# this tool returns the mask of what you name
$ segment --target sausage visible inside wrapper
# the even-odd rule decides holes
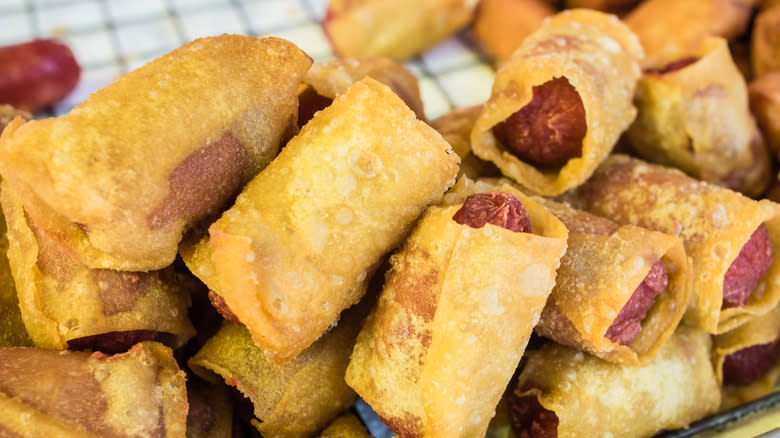
[[[183,345],[195,332],[187,314],[190,303],[189,292],[180,286],[172,269],[149,272],[128,272],[105,269],[90,269],[55,237],[59,230],[44,228],[27,214],[14,189],[7,181],[3,181],[0,199],[7,222],[10,242],[8,255],[14,278],[18,286],[19,308],[27,330],[36,346],[55,349],[93,349],[113,354],[125,351],[138,342],[148,340],[160,340],[174,348]]]
[[[638,63],[642,56],[642,50],[635,36],[615,16],[590,10],[576,9],[562,12],[550,18],[515,51],[512,57],[497,70],[490,98],[476,122],[471,135],[471,145],[476,155],[495,164],[505,175],[532,192],[547,196],[556,196],[586,180],[602,160],[609,154],[621,134],[634,118],[636,111],[631,100],[640,72]]]
[[[604,436],[649,437],[663,430],[683,427],[717,410],[720,399],[720,391],[709,359],[711,344],[710,336],[701,329],[681,325],[652,362],[642,367],[610,363],[571,348],[549,343],[540,349],[526,352],[523,366],[511,387],[507,403],[514,433],[519,437],[555,437]]]
[[[180,370],[169,348],[154,342],[145,342],[133,346],[127,353],[109,356],[98,353],[64,352],[30,348],[0,348],[0,436],[27,436],[33,430],[37,436],[68,437],[104,437],[151,436],[169,438],[185,436],[188,407],[184,372]]]
[[[197,39],[124,75],[61,117],[8,124],[0,138],[0,166],[4,178],[13,184],[26,206],[36,201],[42,208],[28,212],[38,222],[48,221],[63,232],[58,238],[80,256],[88,267],[137,271],[161,269],[174,261],[182,234],[200,220],[219,212],[235,196],[242,186],[273,159],[282,143],[294,132],[297,113],[297,88],[312,59],[292,43],[273,37],[261,38],[233,35]]]
[[[714,337],[713,344],[712,360],[718,381],[723,387],[723,397],[721,401],[721,410],[726,410],[762,397],[775,390],[777,381],[780,376],[780,319],[780,305],[766,314],[759,316],[733,330]]]
[[[387,425],[401,436],[482,436],[525,347],[554,281],[555,271],[565,247],[566,232],[561,223],[534,201],[511,187],[474,194],[478,188],[461,178],[457,194],[448,197],[445,205],[429,207],[400,250],[391,257],[391,267],[377,305],[360,332],[346,374],[347,383],[373,408]],[[518,199],[529,220],[530,228],[517,204]]]
[[[614,155],[607,159],[587,182],[565,197],[576,206],[622,223],[629,223],[679,236],[683,239],[686,251],[693,261],[694,294],[685,320],[702,327],[712,334],[723,333],[773,309],[780,300],[780,264],[777,257],[771,256],[771,264],[766,265],[766,250],[777,255],[780,239],[780,205],[765,199],[755,201],[731,190],[693,179],[679,171],[652,164],[622,155]],[[731,280],[726,277],[734,264],[735,281],[757,283],[742,306],[725,306],[724,293],[728,294]],[[759,239],[758,245],[743,253],[743,249],[758,228],[766,228],[769,240]],[[745,297],[736,288],[731,291],[741,302]],[[739,258],[749,258],[734,262]]]

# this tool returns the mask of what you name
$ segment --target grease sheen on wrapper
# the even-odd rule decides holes
[[[566,248],[566,230],[560,222],[537,203],[511,188],[501,187],[522,203],[530,218],[532,233],[514,231],[488,223],[479,229],[452,220],[462,206],[462,202],[451,205],[430,207],[399,251],[391,257],[391,265],[376,307],[359,333],[346,375],[347,382],[400,437],[462,437],[484,436],[499,400],[519,361],[555,280],[555,271]]]
[[[556,284],[546,304],[539,323],[534,330],[538,333],[563,344],[584,350],[608,361],[637,366],[647,365],[658,353],[677,327],[687,307],[692,290],[692,267],[681,238],[631,225],[620,226],[607,219],[595,216],[561,203],[545,200],[541,203],[562,221],[569,231],[568,247],[557,273]],[[660,260],[664,263],[668,277],[668,285],[655,299],[653,306],[642,320],[640,334],[625,346],[606,337],[609,329],[647,275],[653,264]]]
[[[459,159],[442,137],[418,119],[388,87],[366,77],[337,98],[329,107],[317,113],[269,166],[247,185],[232,207],[209,228],[209,236],[193,248],[184,248],[182,253],[189,268],[224,300],[241,322],[248,327],[256,344],[279,362],[289,361],[311,344],[338,319],[339,312],[361,299],[374,268],[385,254],[397,245],[419,215],[428,205],[439,201],[457,174]]]
[[[607,362],[572,348],[550,343],[537,350],[526,352],[524,365],[511,389],[512,393],[508,402],[515,435],[522,438],[533,437],[533,433],[518,433],[518,405],[524,397],[531,397],[545,409],[554,413],[557,418],[557,437],[623,437],[630,438],[649,437],[663,430],[683,427],[717,410],[720,399],[720,391],[709,358],[711,343],[710,335],[700,329],[681,325],[651,363],[643,367],[630,366]]]
[[[550,18],[535,32],[525,39],[509,60],[496,72],[492,93],[472,131],[472,148],[476,155],[497,165],[504,174],[537,194],[548,196],[557,195],[587,179],[598,165],[610,152],[621,134],[633,120],[636,114],[632,101],[634,90],[640,74],[639,61],[643,55],[637,39],[616,16],[594,11],[577,9],[562,12]],[[492,129],[532,101],[533,89],[556,78],[565,78],[577,93],[584,109],[586,131],[582,142],[581,153],[558,168],[544,168],[523,161],[497,139]]]
[[[183,232],[196,222],[219,211],[251,177],[268,164],[277,153],[281,142],[290,136],[297,114],[297,89],[312,60],[292,43],[280,39],[224,35],[195,40],[130,72],[94,94],[64,116],[22,123],[18,118],[6,127],[0,139],[0,170],[37,221],[47,221],[46,229],[59,229],[58,235],[88,267],[141,271],[159,269],[173,263]]]
[[[651,164],[623,155],[613,155],[606,160],[588,181],[567,196],[574,205],[621,223],[629,223],[679,236],[683,239],[687,254],[693,259],[693,295],[686,319],[713,334],[726,332],[775,307],[780,299],[780,262],[777,255],[743,306],[724,307],[724,279],[728,270],[753,233],[762,225],[767,229],[774,255],[778,253],[780,238],[780,205],[765,199],[755,201],[731,190],[693,179],[680,171]]]

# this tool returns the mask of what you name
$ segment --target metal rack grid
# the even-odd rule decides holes
[[[329,0],[0,0],[0,46],[14,44],[38,37],[51,37],[63,40],[73,51],[83,70],[80,83],[75,91],[52,110],[54,116],[65,113],[97,89],[106,85],[122,74],[195,38],[226,33],[263,36],[271,35],[287,39],[298,45],[316,61],[326,61],[334,56],[320,24]],[[480,52],[470,44],[467,35],[461,33],[441,43],[424,54],[409,61],[405,65],[418,76],[427,116],[432,119],[444,114],[451,109],[484,102],[488,98],[493,79],[493,69]]]

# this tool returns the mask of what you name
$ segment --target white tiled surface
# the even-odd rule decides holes
[[[326,61],[334,56],[319,22],[326,12],[328,0],[0,0],[0,46],[22,42],[35,37],[55,37],[64,40],[72,49],[83,69],[82,81],[72,95],[54,109],[54,114],[61,114],[68,111],[98,88],[106,85],[119,75],[128,71],[195,38],[226,33],[253,35],[273,35],[293,41],[317,61]],[[436,118],[453,108],[484,102],[489,95],[493,71],[462,36],[457,35],[405,64],[420,78],[420,86],[428,118]]]

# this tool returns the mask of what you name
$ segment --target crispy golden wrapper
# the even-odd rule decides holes
[[[338,325],[289,363],[280,366],[255,346],[249,333],[245,327],[225,321],[222,327],[189,362],[190,367],[200,376],[215,381],[215,374],[223,379],[227,384],[235,387],[253,403],[255,418],[251,423],[266,437],[308,437],[320,430],[355,401],[355,392],[344,382],[344,375],[355,340],[366,310],[360,305],[347,311]]]
[[[769,73],[780,70],[780,4],[778,4],[761,10],[755,19],[751,35],[751,60],[754,78],[759,78]]]
[[[477,1],[473,0],[330,0],[326,15],[323,20],[323,27],[335,53],[341,56],[384,56],[399,60],[403,60],[421,53],[462,28],[472,17]]]
[[[541,0],[480,0],[471,26],[474,38],[483,50],[493,57],[498,63],[505,62],[527,37],[541,26],[544,19],[555,14],[555,9]]]
[[[321,438],[371,438],[372,436],[367,430],[358,417],[353,414],[345,413],[335,419],[323,430],[319,436]]]
[[[635,118],[636,110],[631,101],[640,72],[638,62],[642,56],[642,50],[635,36],[615,16],[585,9],[563,11],[547,20],[543,26],[525,40],[509,61],[497,71],[491,96],[472,131],[471,145],[476,155],[497,165],[505,175],[535,193],[547,196],[554,196],[576,186],[589,177],[598,165],[610,152],[621,134]],[[497,140],[491,129],[531,102],[534,87],[559,77],[565,77],[576,90],[584,106],[587,130],[582,142],[581,156],[569,159],[562,167],[555,169],[543,169],[522,161]]]
[[[585,8],[594,9],[615,14],[622,15],[628,12],[638,4],[641,0],[566,0],[564,5],[568,8]]]
[[[33,346],[33,342],[27,332],[22,318],[16,289],[10,264],[6,255],[9,247],[5,217],[0,213],[0,334],[0,347],[21,346]]]
[[[355,58],[344,58],[321,63],[314,63],[304,77],[305,88],[299,92],[300,97],[309,92],[307,88],[318,95],[332,101],[333,98],[347,90],[351,85],[367,76],[390,87],[416,115],[419,120],[426,120],[422,99],[420,94],[419,81],[415,74],[397,62],[389,58],[370,56]],[[303,96],[300,104],[303,106]],[[303,124],[299,119],[299,124]]]
[[[89,268],[80,263],[54,236],[59,231],[41,228],[25,211],[16,193],[3,180],[0,198],[8,226],[9,251],[8,257],[17,289],[22,318],[29,334],[36,346],[51,349],[65,349],[73,342],[81,338],[117,332],[127,332],[140,330],[167,334],[167,343],[175,347],[183,345],[195,332],[187,313],[190,303],[189,293],[178,286],[173,271],[131,272]]]
[[[0,134],[4,130],[5,126],[11,122],[15,117],[20,116],[24,122],[32,119],[32,115],[28,112],[21,110],[19,110],[10,105],[6,104],[0,104]]]
[[[13,437],[44,436],[68,438],[73,437],[184,438],[188,408],[184,372],[179,369],[170,349],[155,342],[138,343],[126,353],[112,356],[69,351],[63,352],[31,348],[0,348],[0,435]]]
[[[554,201],[537,199],[553,214],[561,220],[569,231],[568,248],[557,272],[556,283],[534,331],[559,343],[581,349],[608,361],[637,366],[647,365],[657,354],[679,324],[688,305],[692,290],[693,273],[691,263],[685,252],[682,240],[677,237],[631,225],[620,226],[605,218],[595,216]],[[653,306],[642,321],[642,329],[634,340],[625,345],[616,344],[605,336],[615,319],[647,275],[652,265],[659,260],[663,260],[668,274],[668,287],[655,298]]]
[[[774,254],[780,254],[780,205],[765,199],[755,201],[731,190],[693,179],[677,170],[647,163],[624,155],[613,155],[606,160],[588,181],[566,197],[576,206],[623,224],[628,223],[679,236],[684,240],[686,252],[693,260],[694,283],[690,309],[684,318],[713,334],[728,332],[756,316],[770,312],[780,300],[780,257],[775,256],[772,265],[744,306],[723,308],[723,285],[726,272],[754,231],[763,224],[768,230]]]
[[[639,114],[627,132],[634,148],[643,158],[656,163],[679,168],[693,177],[730,188],[750,196],[758,196],[764,192],[772,178],[769,152],[748,105],[747,86],[731,57],[727,42],[723,38],[705,38],[701,47],[687,55],[698,60],[691,64],[671,72],[647,72],[640,78],[635,99]]]
[[[202,218],[219,212],[247,181],[274,158],[283,139],[288,138],[297,118],[297,89],[312,60],[293,44],[282,39],[224,35],[195,40],[134,70],[94,94],[63,117],[9,124],[0,138],[0,171],[16,190],[25,205],[41,204],[40,210],[27,212],[38,220],[52,222],[46,229],[62,229],[58,237],[90,267],[139,271],[163,268],[173,262],[183,231]]]
[[[516,367],[555,281],[555,272],[566,249],[566,230],[560,222],[537,203],[509,186],[500,189],[511,193],[521,201],[530,218],[533,234],[513,231],[489,224],[477,229],[456,222],[451,218],[463,203],[430,207],[397,253],[391,256],[391,266],[377,305],[360,332],[346,374],[347,383],[372,407],[389,427],[402,437],[462,437],[484,436],[499,400]]]
[[[748,91],[750,106],[753,116],[754,115],[770,149],[776,157],[780,155],[780,70],[767,74],[753,81],[749,84]]]
[[[755,318],[747,323],[729,332],[714,337],[713,342],[712,360],[719,384],[723,384],[723,362],[728,355],[749,347],[773,342],[780,337],[780,305],[770,312]],[[723,385],[723,395],[721,403],[721,410],[726,410],[762,397],[776,389],[780,375],[780,348],[775,353],[772,367],[768,372],[758,379],[747,385],[727,384]]]
[[[703,0],[689,1],[667,0],[645,0],[624,18],[625,22],[639,38],[646,55],[642,64],[644,68],[660,68],[671,62],[681,59],[701,46],[706,36],[718,36],[731,40],[745,31],[750,20],[752,9],[748,2],[737,0]]]
[[[209,228],[209,235],[194,247],[182,249],[183,258],[192,271],[223,299],[240,321],[248,327],[256,344],[279,363],[290,360],[314,342],[335,321],[342,310],[357,302],[364,294],[369,277],[383,256],[397,245],[419,215],[429,205],[438,201],[457,175],[459,159],[445,140],[429,126],[415,118],[413,113],[388,87],[366,77],[336,98],[329,107],[317,113],[287,145],[271,165],[250,182],[238,198],[234,206]]]
[[[524,366],[512,391],[515,397],[533,396],[543,408],[554,412],[558,419],[557,434],[559,438],[604,436],[634,438],[649,437],[663,430],[683,427],[717,410],[720,399],[720,391],[709,358],[711,343],[710,336],[701,329],[681,325],[651,363],[643,367],[639,367],[610,363],[572,348],[550,343],[537,350],[526,352]],[[513,415],[510,401],[510,417]]]
[[[442,136],[452,147],[461,160],[459,176],[465,175],[473,180],[481,177],[500,177],[500,172],[493,164],[478,157],[472,151],[470,134],[476,121],[483,109],[482,104],[467,107],[455,109],[432,121],[431,126],[439,132]]]

